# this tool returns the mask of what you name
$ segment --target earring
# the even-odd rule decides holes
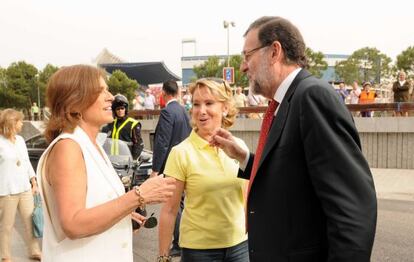
[[[223,112],[222,115],[223,117],[227,117],[228,113],[227,112]]]

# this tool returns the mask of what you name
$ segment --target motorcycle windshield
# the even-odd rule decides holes
[[[128,146],[127,142],[120,140],[114,140],[110,138],[107,138],[103,143],[102,147],[108,156],[111,162],[114,166],[118,165],[120,166],[125,165],[129,165],[129,164],[132,160],[132,155]]]

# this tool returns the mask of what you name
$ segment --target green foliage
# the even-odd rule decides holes
[[[337,63],[335,67],[335,71],[343,81],[347,84],[351,84],[355,79],[359,82],[369,81],[379,83],[382,78],[391,76],[392,70],[390,65],[391,59],[386,55],[381,53],[378,49],[374,48],[365,47],[354,52],[347,60]]]
[[[216,56],[213,56],[209,57],[207,61],[206,61],[202,64],[198,66],[194,66],[193,70],[197,77],[197,78],[214,77],[222,78],[222,75],[223,63],[220,63],[219,59],[220,58]]]
[[[12,108],[21,109],[23,108],[27,110],[27,100],[25,96],[19,95],[15,93],[9,88],[0,85],[0,109],[8,108]]]
[[[34,66],[23,61],[19,61],[11,64],[6,71],[6,85],[10,92],[6,93],[13,93],[19,96],[24,97],[24,101],[22,105],[20,105],[20,100],[15,102],[24,108],[29,108],[33,101],[37,101],[37,78],[38,70]]]
[[[59,68],[50,64],[47,64],[42,71],[39,72],[38,78],[38,82],[40,97],[40,106],[44,106],[45,104],[45,97],[46,87],[50,77],[56,72]]]
[[[122,94],[127,97],[128,101],[132,101],[132,100],[135,96],[135,92],[139,87],[139,85],[136,80],[133,80],[129,78],[128,77],[125,73],[120,70],[115,70],[109,78],[107,82],[109,89],[110,92],[114,95],[118,94],[118,93]]]
[[[414,46],[410,46],[412,47],[409,47],[400,54],[397,57],[396,66],[398,70],[402,70],[406,72],[406,74],[412,78],[414,78]]]
[[[194,80],[201,78],[208,77],[214,77],[223,78],[223,68],[227,66],[227,61],[220,62],[220,58],[216,56],[212,56],[206,61],[202,64],[198,66],[193,66],[193,70],[197,77]],[[242,59],[241,55],[235,55],[230,57],[230,67],[234,67],[235,73],[235,85],[240,86],[248,86],[248,81],[247,76],[240,71],[240,67],[242,62]]]
[[[322,76],[322,72],[327,69],[328,65],[326,61],[324,60],[325,56],[322,52],[315,52],[311,49],[310,48],[306,48],[306,56],[308,60],[308,68],[309,72],[316,76],[320,78]]]

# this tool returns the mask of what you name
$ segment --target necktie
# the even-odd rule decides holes
[[[274,116],[276,109],[279,104],[276,100],[271,100],[268,107],[263,120],[260,133],[258,145],[256,151],[249,183],[247,194],[247,197],[250,191],[251,186],[256,175],[259,162],[261,158],[266,141]]]

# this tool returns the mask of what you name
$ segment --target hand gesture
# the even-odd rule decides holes
[[[241,164],[245,159],[248,153],[243,148],[239,146],[234,138],[229,131],[226,130],[222,128],[219,128],[213,132],[213,135],[210,141],[210,145],[219,147],[220,148],[231,158],[238,160]]]
[[[160,203],[165,202],[172,196],[175,189],[175,179],[170,177],[168,178],[164,178],[161,176],[157,176],[148,179],[139,187],[141,195],[145,200],[145,203],[148,204]]]

